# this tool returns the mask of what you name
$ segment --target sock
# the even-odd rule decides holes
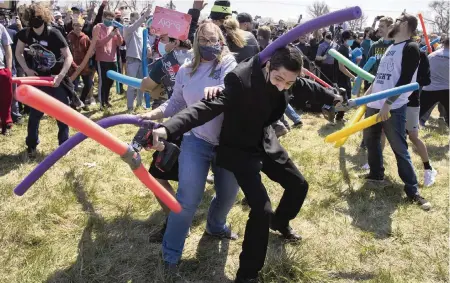
[[[432,170],[432,168],[429,161],[427,162],[423,162],[424,166],[424,169],[427,170]]]

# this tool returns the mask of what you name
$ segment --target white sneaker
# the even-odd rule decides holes
[[[367,163],[362,166],[362,170],[370,170],[370,167],[368,163]]]
[[[431,170],[427,169],[429,170],[425,170],[424,179],[424,185],[425,187],[429,187],[433,185],[435,183],[435,179],[437,175],[438,172],[434,169]]]

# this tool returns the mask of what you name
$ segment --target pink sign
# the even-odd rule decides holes
[[[165,8],[157,6],[154,13],[151,28],[151,33],[153,34],[161,35],[168,34],[169,37],[174,38],[181,40],[185,40],[188,39],[190,24],[192,19],[191,15],[179,12]]]

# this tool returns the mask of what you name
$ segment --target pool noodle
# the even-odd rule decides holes
[[[360,18],[362,14],[361,8],[357,6],[352,7],[340,10],[330,13],[326,14],[306,22],[302,24],[291,30],[277,39],[268,46],[262,51],[260,52],[259,57],[261,65],[265,64],[271,57],[275,52],[278,49],[286,46],[297,39],[302,35],[312,32],[321,28],[330,26],[331,25],[356,19]]]
[[[329,135],[325,138],[325,142],[329,142],[330,143],[335,142],[343,138],[365,129],[380,122],[378,116],[378,114],[375,114],[371,116],[361,121],[360,121],[349,127],[347,127],[341,130]],[[390,112],[389,114],[388,112],[389,117],[391,116]]]
[[[21,196],[47,171],[60,159],[76,146],[89,137],[80,132],[79,132],[67,140],[48,156],[26,177],[23,180],[14,190],[14,194]],[[108,117],[101,120],[96,123],[103,128],[107,128],[118,125],[123,124],[130,124],[138,126],[142,125],[143,121],[136,116],[130,115],[118,115],[116,116]]]
[[[359,67],[351,61],[345,57],[337,51],[331,48],[328,52],[331,56],[344,65],[363,79],[367,81],[373,81],[375,77],[371,74],[364,70]]]
[[[22,85],[17,88],[16,92],[17,100],[38,110],[49,115],[62,122],[73,127],[86,135],[90,137],[120,156],[124,156],[128,151],[129,147],[126,143],[122,142],[100,126],[61,102],[41,91],[31,86]],[[174,212],[181,212],[181,207],[174,197],[152,177],[141,163],[137,169],[132,172],[164,203]]]

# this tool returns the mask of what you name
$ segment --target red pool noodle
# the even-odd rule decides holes
[[[302,69],[305,74],[306,75],[313,79],[319,83],[326,88],[332,88],[331,86],[308,70],[304,68]]]
[[[53,81],[39,80],[22,80],[18,79],[20,80],[16,80],[12,82],[15,83],[19,85],[24,84],[34,86],[40,86],[53,87],[54,83]]]
[[[428,51],[429,55],[430,54],[432,53],[432,49],[430,43],[430,42],[426,29],[424,21],[423,16],[420,12],[418,15],[422,28],[425,41]]]
[[[47,114],[64,123],[74,128],[108,148],[112,151],[121,156],[128,151],[128,145],[115,137],[110,133],[86,117],[61,102],[41,91],[29,85],[20,85],[16,92],[17,100],[42,112]],[[163,202],[173,211],[177,213],[181,211],[181,207],[174,197],[155,180],[147,171],[141,163],[139,168],[133,171],[136,176]]]
[[[54,79],[54,78],[50,76],[51,77],[46,76],[48,77],[38,76],[32,76],[28,77],[17,77],[13,78],[13,83],[15,79],[16,80],[36,80],[49,81],[53,81]]]

